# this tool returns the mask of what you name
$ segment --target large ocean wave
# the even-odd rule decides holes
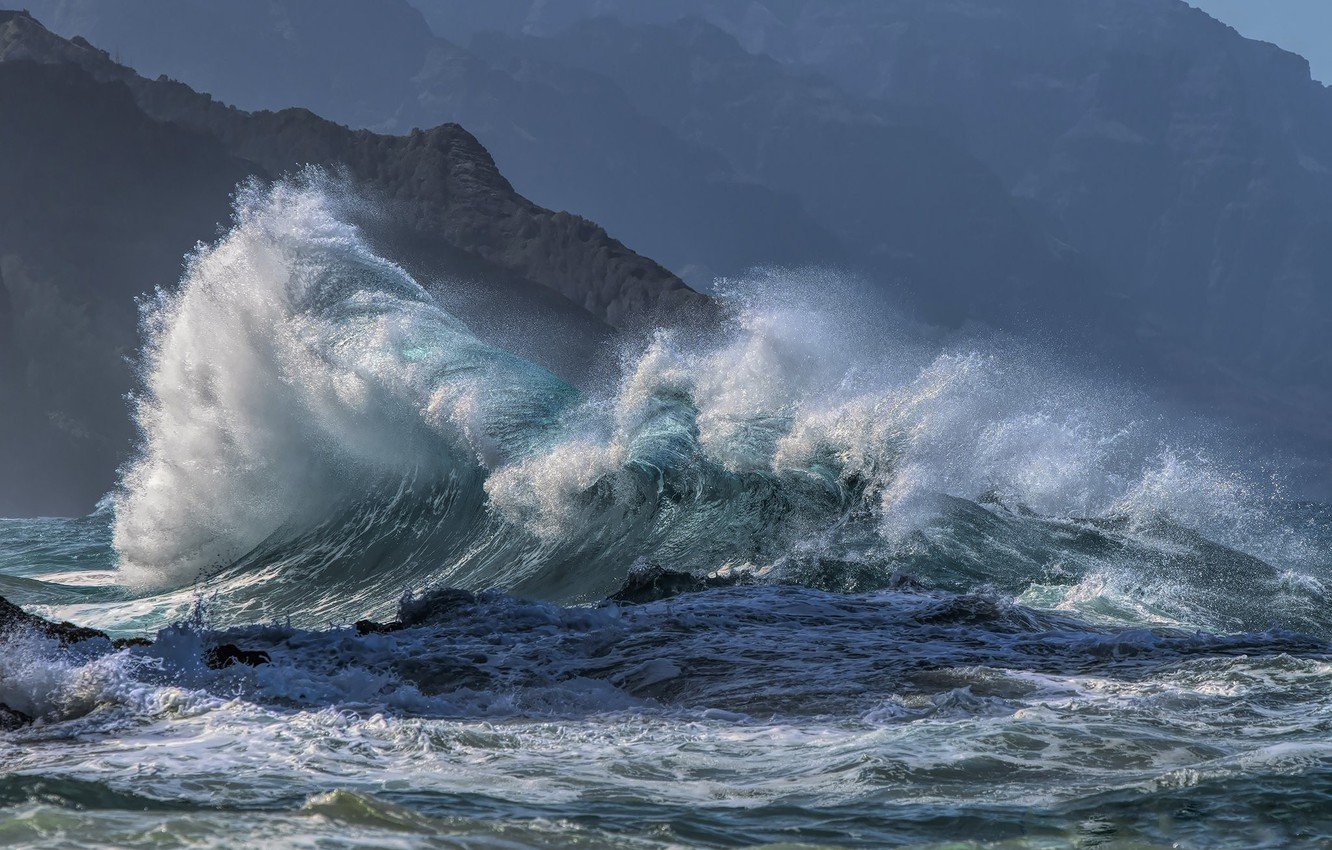
[[[159,846],[164,840],[233,847],[241,831],[267,842],[359,846],[716,846],[844,843],[879,846],[971,838],[1019,845],[1321,846],[1332,825],[1285,813],[1325,811],[1332,792],[1328,699],[1332,517],[1326,507],[1288,501],[1260,468],[1116,382],[1073,376],[1028,343],[915,328],[852,279],[824,271],[766,271],[720,285],[720,322],[626,336],[607,382],[574,388],[450,315],[434,291],[379,254],[353,223],[365,210],[338,182],[317,172],[240,190],[232,231],[193,254],[181,285],[146,304],[143,386],[134,408],[143,439],[116,492],[91,517],[0,521],[0,596],[45,615],[111,631],[70,645],[21,627],[0,634],[1,778],[0,844]]]
[[[390,607],[403,592],[429,585],[504,589],[564,603],[603,599],[633,572],[654,569],[749,580],[792,581],[838,589],[886,587],[903,578],[960,591],[987,585],[1038,595],[1051,584],[1117,613],[1184,625],[1203,611],[1206,626],[1240,615],[1231,593],[1239,582],[1307,625],[1320,549],[1269,508],[1275,491],[1162,434],[1148,408],[1119,387],[1072,378],[1014,342],[933,339],[913,331],[840,276],[818,271],[766,271],[720,286],[724,320],[713,327],[662,329],[624,343],[617,382],[579,390],[474,334],[401,267],[375,254],[347,214],[357,200],[331,179],[313,170],[291,180],[239,191],[234,228],[216,244],[198,248],[178,290],[160,294],[145,310],[144,390],[135,403],[143,443],[112,502],[121,581],[141,594],[204,588],[246,614],[341,618]]]

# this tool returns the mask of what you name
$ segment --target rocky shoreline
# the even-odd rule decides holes
[[[66,646],[91,641],[105,641],[113,650],[150,645],[152,641],[145,638],[113,638],[105,632],[97,629],[76,625],[67,621],[53,621],[26,611],[0,596],[0,636],[22,631],[32,632],[53,639]],[[271,663],[267,653],[242,649],[229,643],[208,647],[203,660],[210,668],[219,669],[236,664],[255,666]],[[0,731],[9,731],[32,723],[36,718],[0,702]]]

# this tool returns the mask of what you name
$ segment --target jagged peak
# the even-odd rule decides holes
[[[109,53],[96,47],[80,35],[68,40],[50,30],[26,10],[13,11],[0,11],[0,61],[28,60],[49,64],[70,62],[90,71],[96,69],[100,76],[120,78],[133,74],[132,70],[113,61]]]
[[[68,40],[48,30],[28,14],[0,24],[0,61],[19,60],[76,66],[101,83],[124,83],[145,113],[156,121],[174,123],[217,139],[240,158],[254,162],[270,174],[286,173],[307,163],[343,163],[356,177],[377,184],[406,180],[410,173],[431,176],[433,197],[415,196],[413,227],[473,253],[509,273],[545,284],[611,325],[627,321],[631,314],[660,306],[665,315],[696,301],[696,307],[708,302],[668,270],[636,253],[591,222],[539,207],[517,193],[480,140],[456,123],[445,123],[403,136],[387,136],[340,125],[304,108],[251,112],[223,104],[181,82],[144,78],[83,39]],[[586,244],[583,262],[570,269],[551,268],[548,261],[551,240]],[[518,235],[526,221],[533,232],[548,231],[540,240]]]

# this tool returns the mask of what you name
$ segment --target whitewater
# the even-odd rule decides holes
[[[0,638],[0,703],[36,719],[0,734],[0,843],[17,846],[606,847],[740,846],[1317,847],[1332,843],[1331,510],[1286,496],[1279,474],[1217,428],[1166,416],[1122,382],[1078,376],[1030,344],[974,332],[940,334],[870,303],[854,278],[824,270],[762,270],[718,285],[716,317],[627,335],[604,351],[608,374],[577,387],[448,312],[440,281],[420,281],[376,250],[357,224],[369,203],[329,176],[310,170],[289,180],[241,187],[230,232],[190,255],[180,284],[143,302],[142,386],[131,402],[141,440],[115,491],[87,518],[0,520],[0,595],[32,611],[138,641],[69,644],[17,630]],[[209,666],[208,650],[224,643],[267,654],[266,665]]]

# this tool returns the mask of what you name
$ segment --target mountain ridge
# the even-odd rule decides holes
[[[454,124],[394,137],[350,130],[302,110],[246,114],[169,79],[144,80],[91,45],[55,37],[28,14],[0,12],[0,101],[9,120],[0,125],[0,338],[0,401],[8,411],[0,425],[0,514],[83,513],[114,484],[114,468],[126,458],[134,440],[125,395],[136,386],[137,296],[177,283],[183,258],[198,241],[213,241],[230,215],[230,194],[244,179],[272,179],[311,163],[343,170],[379,211],[361,223],[370,239],[427,285],[441,284],[440,297],[482,333],[496,335],[516,351],[577,381],[619,326],[712,313],[709,301],[653,261],[634,253],[586,218],[544,209],[519,196],[475,138]],[[532,323],[545,325],[550,334],[532,334]]]

